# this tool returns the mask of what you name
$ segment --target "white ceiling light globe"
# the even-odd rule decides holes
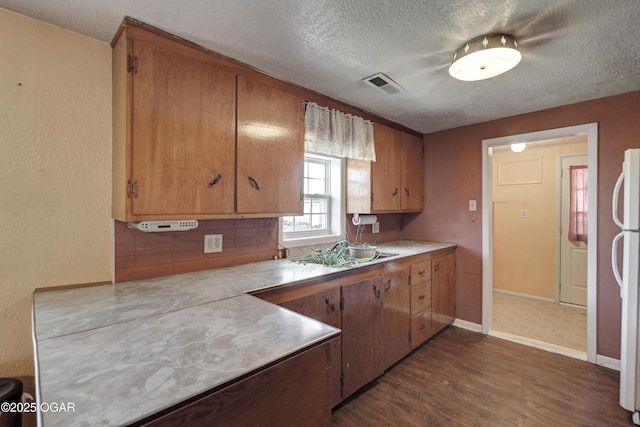
[[[494,77],[512,69],[521,61],[522,56],[518,49],[516,40],[512,36],[506,35],[489,35],[479,37],[468,42],[458,48],[454,56],[453,62],[449,68],[449,74],[455,78],[464,81],[477,81]]]

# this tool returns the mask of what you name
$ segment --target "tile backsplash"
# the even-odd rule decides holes
[[[379,233],[372,233],[372,225],[365,225],[363,230],[362,237],[359,242],[371,243],[372,244],[398,240],[402,238],[402,222],[403,218],[402,214],[381,214],[377,215],[379,225]],[[347,225],[346,229],[349,241],[354,242],[356,236],[357,226],[353,225],[352,221],[353,215],[347,215]]]
[[[128,228],[126,223],[115,221],[115,282],[144,279],[245,264],[272,259],[279,254],[278,245],[278,218],[263,218],[257,219],[204,220],[199,221],[199,226],[195,230],[175,232],[147,233]],[[372,234],[370,225],[366,225],[362,238],[362,242],[377,243],[401,239],[402,214],[377,215],[380,223],[380,233]],[[204,237],[208,234],[223,234],[222,252],[204,254]],[[352,215],[347,215],[347,234],[350,241],[355,239],[356,227],[351,222]]]
[[[188,231],[153,233],[147,233],[128,228],[126,223],[115,221],[115,282],[119,282],[157,277],[237,265],[272,259],[278,255],[278,218],[264,218],[260,219],[205,220],[200,220],[198,228]],[[204,236],[208,234],[223,234],[222,252],[204,254]]]

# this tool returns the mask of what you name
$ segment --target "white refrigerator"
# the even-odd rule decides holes
[[[622,229],[612,242],[612,266],[614,275],[620,287],[620,293],[622,300],[621,328],[620,389],[620,403],[623,408],[633,412],[632,419],[635,424],[640,425],[640,393],[639,322],[640,248],[640,149],[629,149],[625,151],[622,172],[615,185],[613,194],[612,209],[613,220]],[[618,254],[620,247],[622,247],[622,258],[620,264]],[[620,218],[619,206],[622,205],[622,218]],[[618,271],[621,264],[622,272]],[[622,194],[622,203],[619,202]]]

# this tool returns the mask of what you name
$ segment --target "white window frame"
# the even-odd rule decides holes
[[[342,239],[346,232],[346,202],[345,198],[346,190],[346,163],[344,159],[305,153],[305,160],[310,159],[329,160],[329,171],[328,184],[330,192],[329,209],[327,221],[329,225],[329,231],[318,232],[311,231],[300,231],[292,233],[287,233],[287,237],[284,236],[282,218],[279,218],[279,241],[282,246],[289,248],[314,247],[325,244],[334,243]]]

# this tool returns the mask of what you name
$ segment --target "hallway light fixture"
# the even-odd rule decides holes
[[[521,142],[519,143],[514,143],[510,145],[511,150],[516,153],[519,153],[524,151],[526,147],[526,142]]]
[[[513,36],[505,34],[493,34],[478,37],[467,42],[460,46],[454,54],[452,63],[449,68],[449,73],[452,77],[464,81],[475,81],[487,79],[501,74],[514,68],[521,60],[522,56],[518,48],[517,42]]]

